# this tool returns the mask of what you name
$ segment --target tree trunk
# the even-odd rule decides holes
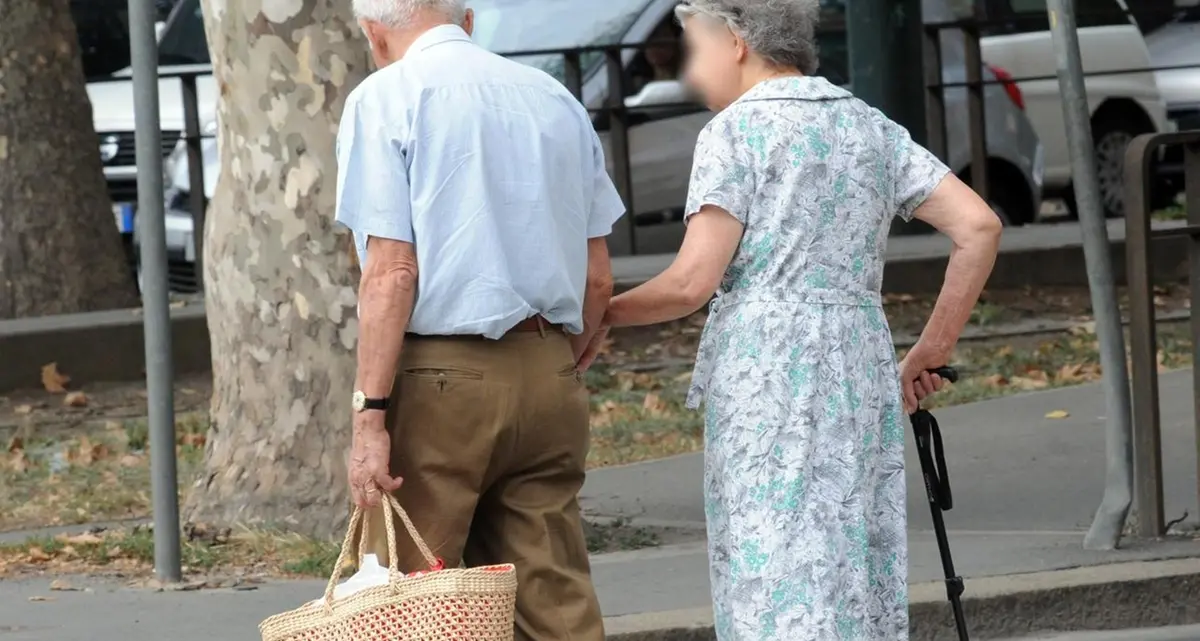
[[[203,5],[219,96],[221,174],[207,215],[204,244],[205,292],[213,361],[214,393],[205,473],[191,493],[185,513],[194,522],[274,525],[322,537],[343,529],[349,503],[344,460],[350,440],[350,402],[355,366],[352,352],[357,340],[356,295],[357,272],[351,263],[349,234],[334,228],[335,134],[347,93],[368,73],[368,49],[352,16],[351,3],[340,0],[295,0],[291,2],[261,2],[257,0],[205,0]]]
[[[0,319],[101,310],[137,306],[135,282],[124,253],[106,189],[76,35],[67,0],[0,0]]]

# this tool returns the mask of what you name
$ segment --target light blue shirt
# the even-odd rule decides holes
[[[447,25],[431,29],[416,40],[403,59],[372,74],[348,96],[337,140],[338,177],[336,219],[353,231],[361,263],[366,264],[366,239],[371,236],[414,243],[418,266],[418,293],[408,331],[425,335],[479,335],[497,339],[522,320],[538,314],[576,334],[582,332],[582,305],[587,275],[587,239],[607,236],[625,208],[606,170],[602,147],[586,110],[558,81],[541,71],[491,53],[473,43],[460,27]]]

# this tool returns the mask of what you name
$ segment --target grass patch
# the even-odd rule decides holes
[[[249,570],[259,574],[327,578],[333,570],[340,547],[333,542],[319,541],[298,535],[262,530],[224,531],[213,534],[203,533],[187,525],[181,547],[181,560],[186,575],[207,574],[226,569]],[[37,571],[67,574],[108,570],[128,574],[146,573],[153,569],[154,557],[153,531],[148,527],[135,528],[50,537],[33,537],[19,543],[0,545],[0,575],[10,572]]]
[[[952,362],[960,367],[962,379],[956,384],[949,386],[926,402],[927,407],[947,407],[1030,391],[1065,387],[1101,380],[1101,371],[1097,338],[1090,324],[1083,324],[1071,332],[1053,337],[999,345],[966,345],[957,350]],[[1159,347],[1158,362],[1160,371],[1192,366],[1192,344],[1187,323],[1172,323],[1158,325],[1157,334]]]
[[[149,434],[144,420],[106,422],[102,425],[78,428],[67,437],[49,438],[19,432],[7,441],[6,459],[0,459],[0,485],[6,489],[0,496],[0,531],[25,528],[141,518],[149,514],[150,492],[149,457],[147,451]],[[176,427],[177,457],[181,488],[186,487],[200,469],[208,424],[202,415],[180,415]]]
[[[634,550],[658,546],[660,542],[658,535],[651,529],[633,526],[628,518],[619,518],[609,523],[598,523],[590,522],[585,525],[585,535],[588,551],[593,554],[617,551]]]

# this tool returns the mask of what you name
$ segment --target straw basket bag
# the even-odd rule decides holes
[[[394,497],[385,494],[390,503],[383,508],[389,556],[389,580],[387,584],[367,588],[340,599],[334,600],[335,585],[355,540],[354,534],[365,520],[363,509],[355,507],[332,577],[327,586],[323,600],[268,618],[259,625],[263,641],[513,641],[517,581],[512,564],[468,569],[443,569]],[[430,567],[430,571],[405,576],[398,569],[393,511],[398,515]]]

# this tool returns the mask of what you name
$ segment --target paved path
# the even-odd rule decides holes
[[[1081,549],[1082,535],[1101,496],[1103,477],[1103,397],[1097,384],[1007,398],[939,411],[957,506],[947,516],[954,556],[971,592],[971,578],[1139,560],[1200,556],[1200,542],[1184,539],[1148,543],[1132,542],[1117,552],[1092,552]],[[321,595],[321,581],[274,581],[251,591],[148,592],[132,590],[110,582],[78,582],[85,592],[49,592],[50,577],[38,580],[0,582],[0,641],[157,641],[163,638],[182,641],[255,639],[257,622],[267,616]],[[594,575],[605,613],[614,617],[671,611],[704,611],[709,603],[706,556],[702,540],[655,549],[594,556]],[[701,459],[696,455],[653,463],[602,470],[590,475],[582,496],[590,514],[632,516],[635,522],[697,528],[703,520],[700,492]],[[1191,372],[1177,372],[1162,376],[1166,512],[1172,519],[1186,511],[1196,515],[1194,440],[1191,431]],[[910,581],[915,584],[939,580],[941,571],[922,494],[910,494]],[[1077,637],[1061,641],[1188,640],[1200,637],[1189,632],[1184,636]],[[1063,408],[1072,414],[1064,420],[1045,419],[1045,413]],[[917,463],[909,457],[909,484],[917,488]],[[53,601],[30,601],[37,596],[54,597]]]

